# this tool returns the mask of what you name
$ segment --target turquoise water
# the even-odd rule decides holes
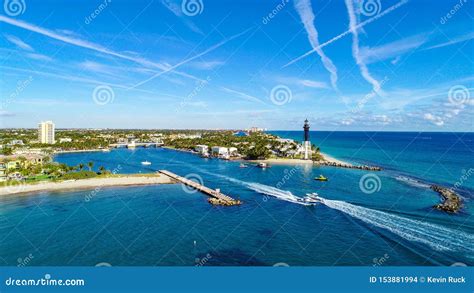
[[[0,208],[0,260],[3,265],[15,266],[29,260],[28,265],[76,265],[93,266],[102,262],[115,266],[134,265],[260,265],[269,266],[282,263],[292,266],[327,265],[451,265],[455,263],[474,264],[474,230],[472,197],[473,177],[467,178],[457,190],[464,196],[465,207],[459,214],[451,215],[430,208],[440,201],[439,196],[427,188],[427,184],[436,183],[450,187],[473,166],[473,134],[393,133],[331,133],[315,132],[310,135],[324,152],[348,161],[381,165],[385,171],[373,173],[365,171],[323,167],[274,165],[265,170],[254,167],[239,168],[239,162],[204,159],[189,153],[163,149],[117,149],[107,153],[95,152],[58,155],[54,160],[74,165],[94,160],[96,169],[100,166],[123,173],[150,172],[164,168],[183,176],[200,177],[206,185],[243,200],[244,205],[232,207],[212,207],[202,193],[190,193],[179,184],[139,187],[122,187],[70,192],[47,192],[25,196],[2,196]],[[317,192],[325,199],[324,204],[305,206],[296,202],[294,197],[301,197],[309,192]],[[279,132],[280,136],[298,139],[302,132]],[[330,177],[329,182],[317,182],[312,179],[320,174]],[[360,187],[361,178],[368,173],[372,181]],[[152,162],[152,166],[143,166],[139,163],[146,160]]]

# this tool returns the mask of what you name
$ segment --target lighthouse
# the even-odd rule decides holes
[[[304,159],[307,160],[311,159],[311,144],[309,136],[309,130],[310,128],[308,120],[306,119],[304,123],[303,130],[304,128],[304,140],[303,144],[304,154]]]

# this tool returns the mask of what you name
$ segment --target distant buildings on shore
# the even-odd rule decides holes
[[[38,128],[39,132],[38,133],[38,139],[40,143],[45,144],[54,144],[55,142],[55,126],[53,122],[51,121],[46,121],[44,122],[40,122]]]

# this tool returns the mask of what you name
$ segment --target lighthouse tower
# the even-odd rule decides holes
[[[311,143],[309,137],[309,128],[310,128],[308,120],[306,118],[304,125],[303,130],[304,128],[304,140],[303,144],[304,152],[304,159],[307,160],[311,159]]]

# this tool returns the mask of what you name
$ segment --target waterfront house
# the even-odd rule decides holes
[[[196,145],[195,147],[195,151],[202,155],[208,154],[209,150],[208,146],[206,145]]]
[[[7,179],[7,167],[5,163],[0,163],[0,182],[2,181],[6,181]]]
[[[238,149],[235,147],[231,147],[227,150],[229,150],[229,155],[232,156],[239,156]]]
[[[215,146],[211,148],[211,155],[218,157],[222,157],[224,158],[229,156],[229,149],[225,147]]]

